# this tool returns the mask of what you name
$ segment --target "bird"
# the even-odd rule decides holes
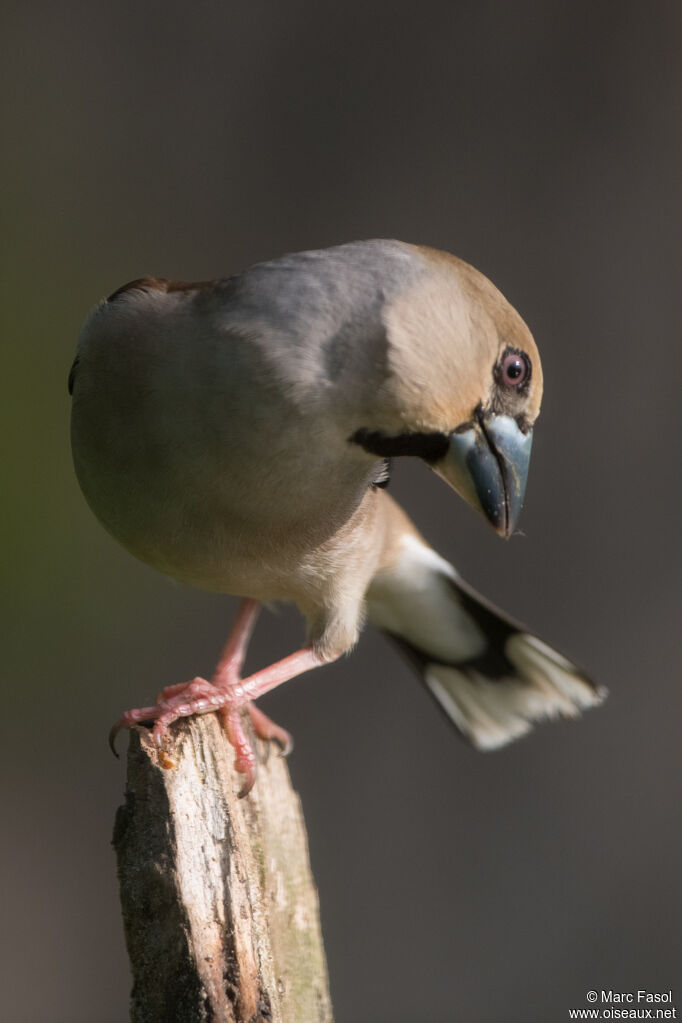
[[[127,283],[93,308],[83,327],[68,382],[72,400],[71,437],[75,471],[86,501],[105,529],[136,558],[184,584],[242,598],[234,625],[213,675],[165,687],[154,705],[126,711],[111,729],[111,745],[121,729],[148,722],[160,748],[173,721],[197,714],[218,712],[246,795],[256,779],[256,757],[248,729],[290,751],[291,737],[253,702],[275,686],[351,652],[367,619],[397,644],[440,707],[468,742],[483,752],[503,747],[544,719],[574,716],[602,702],[607,692],[577,666],[475,591],[426,540],[386,489],[395,459],[418,457],[508,540],[516,528],[525,490],[534,427],[542,400],[543,378],[538,348],[526,323],[502,294],[480,271],[448,252],[390,239],[373,239],[280,256],[224,278],[194,283],[146,276]],[[307,623],[304,645],[280,661],[243,678],[244,657],[262,604],[282,601],[296,605]]]

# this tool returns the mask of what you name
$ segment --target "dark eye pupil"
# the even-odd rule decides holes
[[[510,352],[504,358],[501,365],[501,382],[510,387],[517,387],[525,381],[529,374],[529,366],[524,357],[518,353]]]

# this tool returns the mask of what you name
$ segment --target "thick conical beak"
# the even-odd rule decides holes
[[[447,481],[471,506],[482,512],[501,536],[508,538],[514,530],[521,510],[526,484],[532,441],[532,429],[524,434],[513,418],[503,415],[486,415],[479,412],[472,422],[452,433],[448,452],[443,459],[433,465],[433,469]]]

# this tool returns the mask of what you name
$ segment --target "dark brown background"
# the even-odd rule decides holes
[[[428,537],[478,587],[588,667],[613,692],[608,704],[579,723],[551,726],[504,752],[482,757],[460,742],[388,644],[369,631],[352,658],[285,686],[263,705],[296,735],[291,767],[306,809],[338,1023],[549,1023],[584,1005],[588,988],[667,989],[680,980],[680,852],[679,491],[680,6],[675,2],[302,2],[96,3],[7,3],[2,34],[2,274],[5,550],[3,556],[3,939],[2,1015],[15,1023],[111,1023],[125,1019],[129,984],[109,839],[125,773],[106,751],[106,730],[122,709],[145,701],[164,684],[211,670],[235,602],[183,589],[133,561],[97,525],[78,492],[70,462],[66,379],[80,323],[93,302],[143,273],[197,279],[230,273],[260,258],[362,237],[391,236],[450,249],[488,273],[528,320],[542,350],[547,385],[520,536],[505,544],[421,465],[400,465],[393,488]],[[264,618],[252,648],[254,668],[291,649],[301,634],[296,615],[289,611]]]

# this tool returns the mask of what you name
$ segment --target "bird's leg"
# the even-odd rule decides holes
[[[220,689],[229,689],[237,685],[241,679],[241,671],[247,651],[248,645],[259,614],[261,605],[259,601],[248,598],[242,601],[234,625],[215,670],[211,683]],[[283,755],[288,755],[293,747],[292,737],[287,731],[279,726],[251,702],[246,704],[256,736],[268,741],[275,741],[281,748]],[[229,737],[234,730],[226,719],[230,712],[224,707],[219,712]],[[182,691],[182,687],[168,687],[163,693],[172,696]]]
[[[246,598],[241,605],[232,631],[214,673],[212,681],[217,688],[228,690],[233,698],[237,695],[236,689],[240,682],[240,674],[246,654],[249,640],[252,634],[260,609],[260,602]],[[255,778],[255,759],[251,745],[244,732],[239,709],[235,709],[232,698],[227,705],[220,708],[218,712],[230,742],[237,752],[235,767],[251,779],[249,789]],[[283,755],[288,755],[294,746],[291,734],[276,724],[250,701],[246,704],[256,736],[268,741],[274,741],[279,745]]]
[[[311,647],[306,647],[240,681],[232,681],[219,687],[200,679],[195,679],[178,695],[163,701],[154,708],[146,708],[142,711],[128,712],[121,721],[135,714],[131,724],[141,720],[154,719],[153,736],[156,743],[161,746],[167,728],[177,719],[218,710],[229,740],[236,752],[235,769],[246,776],[239,796],[247,795],[254,783],[256,772],[256,757],[242,724],[241,711],[246,708],[254,718],[250,702],[284,682],[329,661],[320,657]],[[274,730],[286,737],[286,733],[272,722],[258,708],[254,708],[256,721],[266,732]],[[120,722],[114,729],[131,726]]]
[[[247,597],[241,603],[234,624],[213,675],[212,684],[220,688],[234,684],[240,680],[240,673],[251,637],[260,611],[260,602]],[[199,679],[191,682],[178,683],[165,687],[156,699],[159,704],[182,694]]]
[[[261,605],[257,600],[245,599],[241,604],[234,627],[215,670],[212,682],[219,688],[229,688],[240,681],[240,674],[246,654],[249,640],[253,632]],[[247,707],[256,736],[268,741],[275,741],[281,748],[283,755],[288,755],[293,748],[293,740],[289,733],[274,722],[262,711],[249,701]]]
[[[241,603],[232,630],[216,667],[212,682],[218,686],[229,685],[239,680],[241,669],[243,665],[249,642],[259,614],[261,605],[259,601],[247,597]]]
[[[258,600],[246,599],[241,603],[236,620],[211,681],[198,677],[189,682],[167,686],[158,697],[156,705],[127,711],[111,729],[109,740],[113,750],[116,736],[120,730],[142,722],[154,721],[153,736],[157,745],[161,745],[168,726],[177,719],[215,711],[219,713],[228,738],[236,753],[235,768],[246,777],[240,795],[246,795],[255,782],[256,762],[255,755],[244,728],[240,712],[248,710],[256,734],[263,739],[277,741],[286,756],[293,746],[291,736],[254,705],[252,701],[285,681],[328,661],[307,647],[242,680],[240,673],[260,608]]]
[[[239,675],[260,609],[260,602],[246,597],[241,603],[232,629],[217,666],[212,683],[200,677],[196,677],[189,682],[178,683],[165,687],[157,697],[156,706],[139,708],[125,712],[109,732],[109,743],[115,754],[115,740],[119,731],[142,722],[157,720],[168,708],[168,704],[186,703],[188,699],[196,701],[206,697],[210,698],[214,695],[213,690],[214,685],[223,685],[228,686],[239,681]],[[282,730],[283,735],[281,744],[283,749],[287,748],[286,738],[287,734]],[[215,709],[209,705],[205,711]]]
[[[229,637],[215,670],[211,683],[219,689],[231,689],[239,683],[241,670],[261,606],[259,601],[247,598],[242,601]],[[237,751],[237,768],[248,774],[252,758],[252,752],[242,725],[239,711],[229,705],[219,709],[218,713],[231,743]],[[288,755],[293,748],[293,740],[289,732],[277,725],[262,711],[249,701],[246,706],[256,735],[267,741],[274,741],[279,745],[283,755]],[[207,693],[198,679],[188,683],[181,683],[165,687],[157,699],[158,704],[169,701],[181,695],[199,697]]]

